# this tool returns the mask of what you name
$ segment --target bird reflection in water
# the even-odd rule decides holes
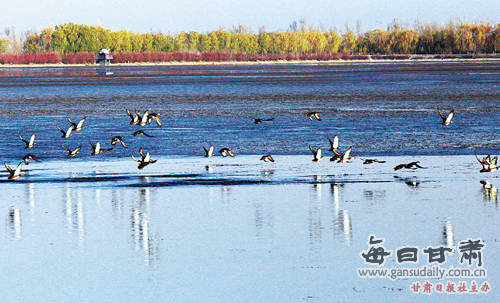
[[[322,232],[321,209],[322,185],[321,183],[312,184],[311,191],[312,195],[313,194],[309,200],[308,217],[308,225],[309,243],[311,252],[318,254],[322,240]],[[313,177],[317,183],[322,178],[317,175]]]
[[[148,214],[150,211],[150,191],[149,187],[144,189],[139,189],[139,199],[136,205],[131,208],[130,224],[131,228],[131,234],[134,244],[135,250],[138,251],[142,250],[145,256],[144,261],[147,265],[154,266],[158,264],[159,258],[159,236],[153,236],[150,227],[150,222]]]
[[[273,169],[266,169],[261,171],[261,176],[264,177],[270,177],[274,174],[275,170]]]
[[[332,183],[330,186],[331,193],[333,205],[333,214],[332,218],[333,232],[334,238],[343,234],[345,243],[350,246],[352,242],[352,227],[350,213],[346,210],[340,209],[340,192],[344,185],[340,184]]]
[[[313,178],[313,190],[316,194],[317,195],[316,199],[319,201],[321,200],[322,190],[322,182],[321,184],[322,176],[320,175],[314,175]]]
[[[149,212],[150,208],[151,194],[151,192],[149,188],[143,188],[138,190],[139,198],[138,196],[139,206],[142,208],[146,207],[146,212]]]
[[[213,166],[209,165],[206,165],[205,168],[206,172],[209,173],[213,173],[214,171],[214,170]]]
[[[95,201],[98,207],[101,208],[101,189],[99,188],[95,188]]]
[[[222,186],[220,190],[221,190],[221,196],[220,201],[225,204],[228,203],[229,203],[232,201],[232,197],[231,196],[233,188],[229,186]]]
[[[25,200],[28,202],[30,217],[31,215],[31,220],[34,221],[35,219],[34,212],[35,214],[35,184],[33,183],[27,183],[26,185],[27,189],[26,191],[27,195],[27,199]]]
[[[71,184],[67,184],[65,190],[64,208],[64,212],[66,220],[67,228],[69,229],[70,233],[77,232],[79,245],[83,244],[85,233],[85,217],[80,188],[75,191]],[[97,191],[96,194],[97,197]]]
[[[273,240],[272,239],[274,228],[274,224],[273,203],[269,202],[264,203],[260,201],[254,203],[254,220],[256,231],[256,239],[264,239],[266,235],[266,231],[270,232],[269,233],[269,240]]]
[[[496,208],[498,201],[497,197],[498,191],[497,187],[496,187],[487,181],[481,180],[480,182],[483,186],[482,185],[483,200],[487,202],[494,202]]]
[[[21,239],[22,226],[21,221],[21,213],[20,209],[14,208],[13,207],[9,209],[8,220],[8,224],[10,232],[10,236],[12,240],[17,240]]]
[[[254,203],[254,219],[256,230],[256,237],[258,238],[262,238],[262,234],[263,228],[264,223],[263,206],[261,202],[258,202]]]
[[[143,183],[149,183],[151,180],[152,179],[148,176],[139,176],[140,182]]]
[[[111,194],[111,203],[113,214],[115,217],[117,215],[121,216],[123,214],[125,205],[124,204],[124,200],[122,196],[123,192],[125,191],[116,190],[116,188],[113,188]]]
[[[450,220],[446,220],[446,221],[443,227],[442,238],[442,244],[445,245],[450,248],[454,248],[455,244],[454,243],[454,239],[453,226]]]
[[[420,183],[416,177],[410,178],[412,177],[406,177],[394,176],[394,178],[398,180],[403,182],[411,188],[417,189],[419,187]]]
[[[386,195],[386,191],[384,190],[374,190],[376,191],[370,190],[364,190],[363,194],[365,199],[368,201],[381,201],[385,200]]]

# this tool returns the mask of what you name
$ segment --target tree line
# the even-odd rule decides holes
[[[63,54],[82,52],[96,53],[103,48],[109,48],[113,53],[136,52],[142,53],[151,52],[166,52],[170,53],[183,52],[199,53],[214,52],[254,54],[284,54],[331,53],[362,54],[449,54],[492,53],[500,51],[500,23],[495,26],[488,24],[465,24],[441,26],[435,25],[423,25],[416,29],[404,29],[394,25],[386,30],[377,29],[361,33],[347,29],[342,35],[332,30],[323,32],[315,30],[311,31],[299,30],[280,32],[269,32],[262,30],[256,34],[246,30],[227,31],[219,30],[203,33],[193,31],[174,34],[152,33],[137,33],[126,31],[113,31],[101,27],[66,23],[27,35],[22,48],[24,53],[44,53],[53,52]]]
[[[394,25],[386,30],[370,30],[363,33],[347,29],[342,35],[335,31],[301,30],[291,30],[283,32],[268,32],[264,30],[254,33],[248,30],[216,30],[205,34],[193,31],[174,34],[152,33],[137,33],[126,31],[113,31],[101,27],[67,23],[44,29],[40,32],[27,35],[22,48],[23,53],[29,54],[54,52],[61,54],[84,52],[96,53],[103,48],[108,48],[114,53],[136,52],[141,53],[160,52],[175,53],[179,52],[202,53],[211,52],[257,54],[297,54],[320,53],[371,54],[449,54],[494,53],[500,51],[500,23],[495,26],[490,24],[424,25],[414,29],[405,29]]]

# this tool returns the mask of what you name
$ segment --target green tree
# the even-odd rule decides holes
[[[259,53],[266,54],[270,52],[271,52],[272,45],[272,41],[273,42],[270,34],[264,31],[260,33],[259,32],[258,41],[259,49]]]
[[[335,32],[331,31],[330,32],[324,33],[325,38],[327,43],[325,49],[326,52],[331,53],[337,53],[339,50],[342,41],[342,37]]]
[[[358,46],[358,40],[352,31],[348,30],[349,31],[346,31],[342,37],[342,40],[340,44],[340,51],[343,53],[353,54],[357,52]]]
[[[0,53],[5,53],[7,49],[8,45],[8,43],[9,41],[4,39],[0,39]]]
[[[130,37],[131,51],[134,52],[142,52],[148,49],[147,48],[146,46],[144,49],[143,51],[143,35],[140,35],[133,33],[129,35],[131,36]]]
[[[195,52],[199,50],[198,49],[200,41],[200,35],[199,33],[195,31],[192,31],[186,34],[186,46],[187,50],[191,52]]]
[[[140,51],[138,52],[150,52],[155,51],[153,45],[154,35],[150,33],[145,33],[147,34],[141,34],[142,43],[142,47]]]

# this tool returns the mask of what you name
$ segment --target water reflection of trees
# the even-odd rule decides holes
[[[7,220],[10,233],[10,238],[14,240],[18,240],[21,239],[22,228],[21,219],[21,210],[13,207],[9,209],[8,218]]]
[[[34,220],[35,216],[34,217],[35,207],[35,184],[33,183],[27,183],[26,186],[27,187],[26,192],[27,196],[26,200],[28,203],[29,210],[32,220]]]
[[[332,209],[332,223],[334,238],[342,235],[344,236],[344,240],[347,245],[350,245],[352,241],[352,230],[351,217],[348,211],[340,208],[340,193],[343,189],[345,185],[333,183],[330,186]]]
[[[443,227],[442,236],[442,244],[445,245],[450,248],[454,248],[455,244],[454,239],[454,231],[453,226],[450,220],[449,219],[444,223]]]
[[[149,217],[150,211],[151,193],[149,188],[140,188],[138,191],[138,199],[133,204],[131,210],[130,219],[131,235],[134,245],[136,251],[142,250],[145,256],[144,260],[147,265],[157,265],[159,261],[160,252],[159,241],[159,236],[154,236],[151,230]]]
[[[322,192],[323,184],[319,183],[314,183],[316,184],[312,184],[312,196],[309,200],[308,215],[308,230],[309,240],[311,247],[321,243],[322,233],[321,208],[321,204]],[[314,178],[315,182],[321,182],[321,176],[316,175]]]
[[[269,201],[264,202],[260,200],[253,203],[254,211],[254,222],[256,229],[256,237],[259,239],[264,239],[266,231],[267,229],[272,236],[274,229],[274,215],[273,204]]]
[[[63,206],[63,210],[66,221],[66,227],[69,229],[70,233],[76,232],[78,237],[78,241],[79,245],[83,244],[85,237],[85,215],[82,196],[81,188],[75,187],[71,184],[66,184],[64,192]],[[96,201],[99,194],[96,191]]]
[[[331,211],[331,229],[333,234],[333,238],[339,240],[349,246],[352,241],[352,229],[351,216],[348,210],[341,208],[341,191],[343,190],[344,184],[331,183],[322,183],[321,176],[314,176],[314,182],[317,182],[311,185],[311,198],[309,199],[308,212],[308,233],[310,249],[313,251],[317,252],[322,241],[322,233],[324,228],[322,218],[322,207],[323,199],[327,199],[329,203]],[[331,194],[327,195],[324,194],[327,189],[329,185],[330,193]]]

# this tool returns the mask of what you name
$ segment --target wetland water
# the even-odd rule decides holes
[[[35,132],[37,145],[28,151],[41,159],[24,167],[26,175],[11,182],[6,171],[0,174],[3,201],[0,206],[1,229],[0,302],[355,302],[496,301],[500,298],[500,233],[497,227],[500,218],[495,191],[482,188],[481,179],[500,187],[499,171],[482,174],[473,154],[500,154],[500,62],[449,62],[408,64],[160,66],[148,67],[112,67],[113,76],[100,76],[93,67],[27,68],[0,68],[0,154],[12,167],[27,153],[18,136],[28,137]],[[356,268],[377,267],[364,263],[360,253],[368,251],[368,238],[372,234],[385,239],[384,246],[393,252],[381,268],[418,267],[429,265],[422,248],[443,246],[456,248],[441,267],[461,267],[457,245],[461,240],[481,238],[486,244],[481,253],[488,278],[446,279],[407,278],[398,280],[358,278]],[[414,294],[410,287],[415,282],[472,282],[488,282],[492,290],[484,294]],[[340,164],[327,159],[315,164],[307,145],[320,146],[329,157],[327,136],[339,135],[342,147],[354,146],[352,162]],[[129,125],[125,108],[160,112],[163,127],[152,124],[143,127],[154,138],[130,135],[141,127]],[[394,251],[401,246],[419,246],[418,264],[397,265]],[[128,149],[116,145],[112,151],[91,157],[89,140],[110,147],[110,137],[124,134]],[[64,140],[56,127],[68,128],[67,116],[76,120],[88,115],[85,128]],[[232,147],[236,158],[203,158],[202,146]],[[159,161],[139,171],[129,155],[137,155],[140,146]],[[443,128],[437,109],[445,112],[455,108],[454,124]],[[426,169],[393,171],[395,165],[419,160]],[[73,148],[83,144],[82,153],[68,160],[60,144]],[[323,121],[311,121],[304,115],[310,111],[320,111]],[[276,163],[259,162],[261,154],[273,153]],[[360,159],[375,157],[388,162],[363,165]],[[275,120],[255,125],[251,119],[270,117]]]

